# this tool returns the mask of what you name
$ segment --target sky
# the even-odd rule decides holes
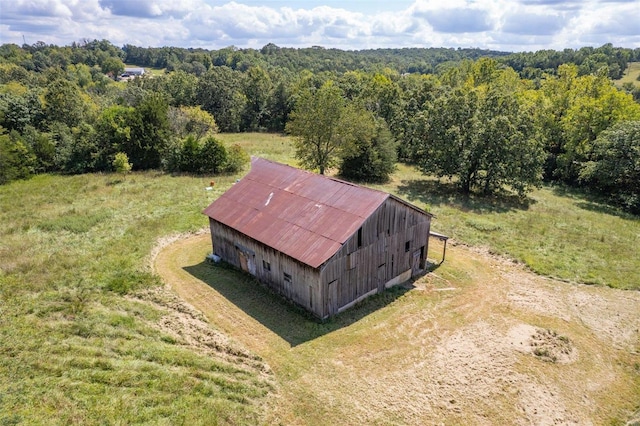
[[[144,47],[170,46],[218,49],[230,46],[241,48],[260,48],[270,42],[282,47],[302,47],[319,46],[349,50],[382,48],[427,47],[479,48],[513,52],[600,46],[608,42],[617,47],[640,48],[640,0],[389,0],[385,1],[311,0],[306,1],[262,0],[0,0],[0,43],[33,44],[40,41],[61,46],[84,40],[105,39],[117,46],[128,44]]]

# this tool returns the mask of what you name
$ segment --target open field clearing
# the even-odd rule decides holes
[[[384,292],[326,323],[318,323],[264,290],[244,274],[203,263],[210,249],[209,235],[198,233],[208,224],[202,210],[242,176],[172,176],[157,172],[66,176],[44,175],[0,186],[0,424],[398,424],[625,424],[640,407],[640,292],[640,221],[581,194],[547,186],[531,193],[529,199],[462,197],[447,183],[424,177],[411,167],[400,164],[391,182],[380,187],[435,213],[432,229],[451,236],[458,244],[448,246],[446,263],[411,285]],[[289,138],[270,134],[219,135],[226,144],[239,144],[252,154],[294,165]],[[431,258],[439,258],[439,247],[432,247]]]
[[[625,83],[630,82],[637,86],[640,86],[640,81],[637,80],[640,76],[640,62],[630,62],[627,68],[624,72],[624,74],[622,78],[618,80],[614,80],[615,84],[620,86]]]
[[[243,274],[203,262],[210,249],[210,236],[206,233],[175,241],[160,250],[155,262],[155,270],[175,293],[204,313],[213,327],[264,359],[274,373],[277,387],[264,424],[489,424],[548,425],[552,424],[599,425],[630,419],[640,396],[640,293],[560,282],[534,275],[520,265],[460,244],[449,248],[445,264],[410,285],[386,292],[323,324],[318,324]]]

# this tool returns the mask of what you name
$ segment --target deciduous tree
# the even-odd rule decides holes
[[[640,121],[621,122],[602,132],[594,142],[592,156],[592,160],[582,164],[580,178],[582,182],[610,197],[615,202],[636,213],[640,213]]]
[[[397,158],[396,151],[396,144],[384,120],[375,118],[373,114],[363,109],[359,114],[345,114],[344,120],[353,120],[350,149],[343,154],[340,166],[340,175],[348,179],[364,182],[386,182],[395,168]]]
[[[31,176],[35,162],[35,157],[16,132],[12,135],[7,134],[4,128],[0,127],[0,185],[19,179],[25,179]]]
[[[47,85],[44,95],[44,113],[48,123],[57,122],[63,123],[70,127],[78,126],[83,119],[86,109],[84,100],[78,86],[64,79],[56,79]]]
[[[197,91],[197,100],[204,110],[209,112],[214,116],[221,131],[228,132],[236,132],[241,130],[242,114],[245,108],[247,100],[243,92],[243,75],[239,72],[224,66],[221,67],[213,67],[204,76],[200,78]]]
[[[183,138],[190,134],[197,140],[198,140],[210,133],[217,133],[218,128],[214,118],[209,112],[205,111],[198,106],[192,107],[169,108],[169,123],[174,134],[179,138]]]
[[[130,127],[131,129],[131,137],[125,146],[124,152],[128,155],[135,169],[149,169],[160,168],[161,164],[162,155],[165,149],[168,145],[170,130],[168,118],[168,102],[160,93],[152,93],[145,96],[140,104],[135,109]]]
[[[320,174],[324,174],[327,169],[338,164],[339,152],[343,145],[344,139],[341,133],[340,122],[345,106],[341,91],[331,80],[321,86],[316,92],[306,88],[300,95],[290,116],[290,120],[286,126],[286,131],[295,138],[296,157],[304,168],[315,170],[319,170]]]
[[[512,70],[498,70],[495,63],[481,60],[456,79],[458,86],[448,92],[443,92],[421,116],[421,134],[425,137],[417,152],[420,166],[423,172],[440,176],[455,177],[462,191],[468,193],[475,189],[487,194],[498,191],[508,185],[521,196],[533,187],[541,183],[544,155],[542,146],[536,137],[532,123],[532,105],[520,102],[517,94],[518,80]]]
[[[243,115],[243,129],[246,131],[255,131],[265,127],[267,120],[268,111],[267,108],[269,97],[273,88],[271,80],[268,74],[260,67],[256,66],[249,69],[246,74],[244,92],[246,99],[246,103]]]

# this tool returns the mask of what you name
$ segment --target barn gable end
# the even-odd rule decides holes
[[[262,282],[321,318],[333,315],[369,295],[406,280],[423,270],[425,266],[431,215],[389,194],[254,157],[250,172],[203,211],[210,219],[213,252],[224,260],[254,275]]]

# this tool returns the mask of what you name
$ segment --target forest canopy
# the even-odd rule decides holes
[[[640,83],[617,88],[611,80],[620,78],[631,62],[640,62],[640,49],[616,48],[609,44],[602,47],[514,53],[475,49],[418,48],[347,51],[317,47],[294,49],[269,44],[260,49],[227,48],[218,50],[173,48],[116,47],[107,40],[87,40],[67,46],[3,44],[0,48],[0,184],[40,173],[81,173],[113,170],[117,154],[136,170],[163,169],[169,172],[216,173],[237,172],[248,159],[239,147],[226,147],[215,138],[215,132],[288,132],[295,137],[298,158],[303,166],[322,172],[334,166],[344,178],[375,182],[387,180],[397,160],[416,164],[424,173],[452,179],[463,192],[494,193],[510,189],[521,195],[546,181],[581,187],[610,196],[611,201],[633,212],[640,213],[640,194],[637,185],[626,185],[624,192],[613,192],[606,182],[628,182],[638,164],[640,107]],[[154,69],[141,77],[118,81],[123,69],[133,66]],[[632,157],[617,162],[623,151]]]

